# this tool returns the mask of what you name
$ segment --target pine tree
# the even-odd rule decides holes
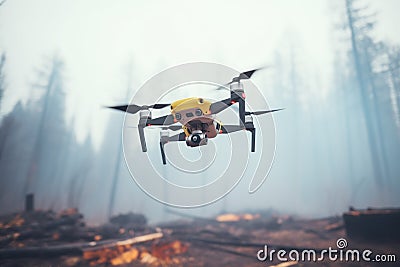
[[[34,144],[33,151],[31,155],[30,165],[27,176],[24,188],[24,194],[34,192],[43,197],[38,197],[38,201],[39,205],[49,203],[45,199],[47,187],[52,186],[57,182],[57,178],[61,176],[62,158],[60,157],[65,141],[65,96],[62,77],[63,63],[59,58],[54,57],[51,61],[44,87],[37,86],[44,91],[44,96],[39,100],[40,114]]]
[[[345,0],[345,3],[348,27],[350,31],[351,43],[351,49],[356,75],[363,114],[365,121],[370,152],[373,168],[374,177],[378,185],[383,185],[384,175],[384,171],[382,167],[382,162],[380,158],[382,154],[381,133],[376,131],[376,120],[374,110],[376,111],[376,107],[374,103],[376,97],[375,92],[371,82],[369,69],[372,61],[367,52],[368,45],[366,44],[373,42],[368,33],[374,26],[374,22],[370,22],[370,17],[360,14],[366,9],[356,8],[354,0]]]

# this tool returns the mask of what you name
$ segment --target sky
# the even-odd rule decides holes
[[[43,70],[51,57],[58,55],[65,63],[65,86],[67,98],[67,120],[74,118],[75,127],[79,140],[84,140],[87,134],[91,134],[97,147],[101,144],[103,130],[111,112],[102,106],[127,103],[134,91],[154,75],[166,68],[179,64],[196,61],[209,61],[227,65],[242,71],[265,65],[272,65],[276,51],[287,52],[294,44],[296,51],[301,51],[300,64],[303,72],[310,75],[324,69],[320,74],[320,87],[324,89],[316,92],[323,96],[332,81],[330,67],[334,58],[334,53],[341,42],[334,33],[343,15],[341,7],[344,1],[311,0],[255,1],[203,1],[199,2],[179,1],[140,1],[121,0],[117,1],[89,0],[85,1],[37,0],[7,0],[0,8],[0,52],[7,53],[6,78],[7,87],[1,109],[1,116],[9,112],[18,100],[26,101],[37,98],[41,92],[31,87],[38,81],[38,71]],[[400,1],[392,0],[365,0],[377,13],[378,22],[376,33],[380,38],[400,44],[400,36],[397,30]],[[255,75],[254,82],[262,82],[262,75]]]

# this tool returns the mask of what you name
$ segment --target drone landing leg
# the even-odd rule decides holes
[[[245,125],[245,102],[244,98],[243,98],[239,96],[238,98],[239,108],[239,117],[240,119],[239,124],[241,125]]]
[[[162,159],[163,165],[166,165],[166,158],[164,148],[164,144],[166,143],[160,142],[160,147]]]
[[[147,148],[145,138],[144,129],[144,125],[143,127],[140,123],[138,126],[139,135],[142,149],[143,152],[147,152]]]
[[[180,141],[184,141],[186,140],[186,136],[184,132],[182,132],[178,134],[172,136],[168,136],[168,132],[166,131],[162,131],[160,135],[160,147],[163,165],[166,165],[166,157],[164,147],[166,143]]]
[[[256,131],[255,133],[256,129],[254,128],[252,129],[250,129],[250,131],[252,135],[251,150],[251,152],[255,152],[255,137]]]

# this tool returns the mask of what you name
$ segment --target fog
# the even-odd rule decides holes
[[[139,3],[131,1],[29,1],[7,0],[0,7],[0,52],[3,56],[0,64],[1,113],[0,141],[0,213],[23,210],[25,194],[33,191],[37,208],[58,210],[69,207],[78,207],[90,223],[97,224],[106,221],[110,215],[131,211],[144,214],[153,222],[177,218],[168,209],[205,216],[212,216],[223,211],[266,210],[315,217],[340,214],[351,206],[359,208],[393,206],[399,206],[400,109],[400,36],[397,32],[399,2],[394,0],[374,1],[261,1],[218,3],[211,2],[191,3],[176,1],[165,3],[154,1]],[[273,115],[275,127],[275,159],[267,180],[254,194],[247,193],[261,150],[252,155],[248,172],[230,194],[222,199],[204,207],[184,210],[167,207],[143,192],[132,178],[125,162],[121,142],[124,114],[103,107],[128,103],[141,86],[159,72],[176,65],[190,62],[215,62],[241,71],[268,65],[267,69],[257,72],[251,79],[266,99],[270,108],[286,108]],[[214,179],[212,173],[197,174],[189,181],[169,166],[161,165],[157,130],[148,130],[146,134],[149,147],[148,155],[157,170],[171,180],[193,185],[203,184]],[[169,101],[193,95],[214,99],[229,97],[229,92],[213,90],[212,86],[191,85],[169,94],[159,101]],[[229,150],[226,139],[214,139],[217,152],[215,163],[221,165]],[[251,91],[246,101],[254,109],[266,109]],[[178,148],[187,157],[196,157],[197,151],[183,145]],[[226,112],[228,121],[237,110],[233,108]],[[138,116],[133,114],[128,120],[136,123]],[[167,114],[167,110],[155,111],[154,115]],[[258,136],[257,142],[266,140]],[[261,121],[258,126],[267,127]]]

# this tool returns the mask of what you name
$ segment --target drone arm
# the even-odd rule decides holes
[[[241,126],[237,125],[220,125],[218,122],[217,128],[219,128],[221,134],[225,134],[235,132],[242,130],[245,130],[245,128]]]
[[[145,140],[144,128],[148,126],[155,125],[169,125],[175,123],[174,121],[174,117],[171,115],[168,115],[160,117],[154,119],[146,118],[147,117],[140,118],[138,126],[139,137],[140,139],[142,150],[143,152],[147,152],[146,139]]]
[[[168,142],[175,141],[185,141],[186,139],[186,135],[183,131],[182,133],[177,134],[170,137],[168,137]]]
[[[245,123],[245,97],[244,90],[242,93],[238,93],[233,91],[231,91],[231,96],[230,98],[215,102],[211,104],[210,108],[211,114],[216,114],[226,109],[232,105],[236,103],[240,104],[239,105],[239,114],[240,122],[243,126]]]
[[[255,138],[256,130],[253,123],[251,122],[247,122],[245,125],[245,127],[238,125],[222,125],[218,123],[216,127],[220,129],[220,133],[223,134],[225,134],[235,132],[242,130],[246,130],[250,132],[251,132],[251,152],[255,152]]]
[[[230,98],[215,102],[210,105],[210,108],[211,114],[216,114],[224,110],[237,102],[238,99],[236,97],[234,98]]]
[[[170,114],[171,115],[167,115],[160,117],[152,119],[147,119],[145,124],[147,125],[145,126],[158,125],[170,125],[175,123],[174,116]]]

